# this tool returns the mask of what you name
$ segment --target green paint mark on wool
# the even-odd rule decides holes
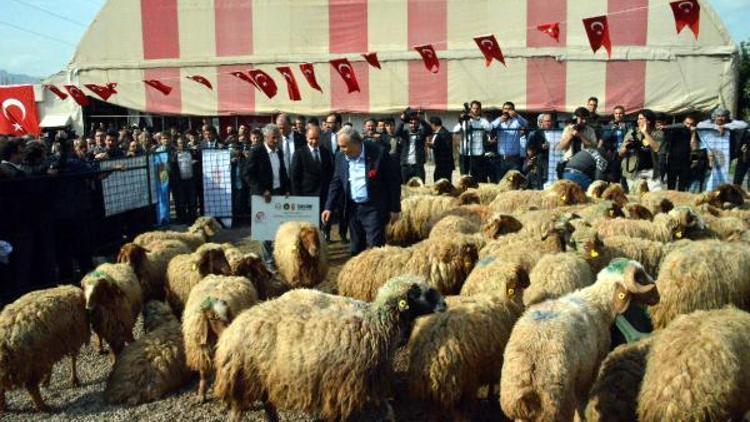
[[[611,263],[606,267],[606,271],[611,273],[622,274],[627,266],[629,265],[629,260],[624,258],[616,258],[611,261]]]
[[[496,258],[493,256],[487,256],[478,261],[476,265],[478,267],[485,267],[492,263]]]

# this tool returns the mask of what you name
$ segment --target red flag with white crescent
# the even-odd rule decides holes
[[[507,66],[505,62],[504,57],[498,42],[493,34],[475,37],[474,39],[482,53],[484,54],[486,61],[486,66],[489,67],[494,59]]]
[[[371,52],[367,53],[361,54],[370,65],[379,69],[381,69],[381,66],[379,60],[377,56],[377,52]]]
[[[419,46],[415,46],[414,48],[421,56],[428,71],[436,74],[439,70],[439,60],[436,54],[434,47],[430,44]]]
[[[64,100],[67,99],[68,95],[54,85],[44,85],[44,89],[45,88],[57,96],[60,100]]]
[[[63,85],[68,92],[73,98],[80,106],[85,107],[89,105],[89,100],[86,96],[81,89],[74,85]]]
[[[84,86],[96,94],[105,101],[112,95],[116,93],[115,86],[116,88],[116,84],[108,84],[104,86],[95,84],[84,84]]]
[[[210,89],[213,89],[212,85],[210,81],[204,77],[200,75],[194,75],[192,76],[187,76],[186,78],[190,79],[205,86]]]
[[[235,71],[230,73],[232,75],[252,85],[256,85],[255,84],[252,79],[248,75],[243,72],[239,71]]]
[[[253,81],[254,85],[264,93],[269,99],[274,97],[277,93],[278,88],[275,82],[267,73],[262,70],[258,69],[253,69],[248,71],[249,76]]]
[[[295,101],[300,101],[301,97],[298,85],[292,71],[291,67],[287,66],[279,67],[276,68],[282,75],[285,79],[287,84],[287,88],[290,100]]]
[[[609,58],[611,55],[611,51],[612,47],[608,27],[607,15],[583,19],[583,23],[592,49],[595,53],[603,46],[606,50]]]
[[[322,89],[319,85],[316,79],[314,68],[313,64],[309,63],[300,63],[300,69],[311,88],[315,89],[322,93]]]
[[[700,6],[698,0],[678,0],[670,3],[675,19],[676,27],[678,34],[681,32],[684,27],[689,26],[697,40],[699,34],[700,14]]]
[[[345,58],[335,59],[330,61],[331,64],[341,77],[347,85],[348,93],[351,93],[355,91],[360,92],[359,84],[358,84],[354,70],[349,60]]]
[[[172,87],[167,85],[156,79],[153,79],[149,80],[144,80],[144,83],[157,90],[163,94],[163,95],[167,96],[171,93],[172,89]]]
[[[541,32],[547,34],[558,42],[559,42],[560,33],[559,22],[543,24],[537,26],[537,29]]]
[[[28,134],[38,136],[40,132],[39,123],[33,88],[31,85],[0,87],[0,134],[15,136],[20,136]]]

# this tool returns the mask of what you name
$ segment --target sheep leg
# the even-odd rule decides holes
[[[0,418],[6,409],[6,402],[5,391],[4,389],[0,389]]]
[[[206,384],[207,384],[205,371],[201,370],[200,373],[200,379],[198,389],[198,402],[200,403],[204,403],[207,401],[207,397]]]
[[[268,400],[267,394],[265,394],[263,398],[263,405],[265,413],[265,418],[266,422],[278,422],[279,420],[278,414],[276,409],[274,405]]]
[[[40,393],[38,384],[27,383],[26,388],[30,395],[32,399],[37,410],[41,412],[49,412],[50,408],[45,404],[42,398]]]
[[[77,356],[75,355],[71,355],[71,383],[73,387],[78,387],[80,386],[80,382],[77,373]]]
[[[50,368],[50,372],[44,375],[43,379],[41,381],[42,386],[46,388],[49,388],[51,380],[51,370]]]
[[[235,404],[233,405],[232,405],[230,417],[230,422],[241,422],[243,417],[243,411],[240,407],[239,405]]]
[[[99,355],[103,355],[107,354],[107,351],[104,346],[103,341],[100,335],[95,333],[96,344],[97,352]]]

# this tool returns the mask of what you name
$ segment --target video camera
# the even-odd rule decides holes
[[[463,103],[464,111],[459,117],[459,121],[467,121],[471,119],[470,112],[470,107],[468,102]]]

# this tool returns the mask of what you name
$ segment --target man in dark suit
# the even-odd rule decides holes
[[[407,183],[412,177],[419,177],[424,183],[426,178],[424,165],[426,160],[425,144],[428,137],[432,135],[432,129],[428,124],[420,119],[418,114],[413,112],[405,112],[404,120],[397,130],[396,134],[399,139],[400,151],[401,179],[403,183]],[[408,123],[408,128],[404,126],[404,122]]]
[[[321,134],[319,142],[321,148],[326,149],[335,157],[338,151],[337,137],[336,133],[340,130],[342,121],[341,116],[336,113],[331,113],[324,119],[324,130]],[[322,229],[325,235],[326,239],[330,239],[330,230],[333,223],[338,222],[338,228],[339,236],[344,243],[348,243],[347,234],[348,222],[344,219],[343,210],[343,206],[339,206],[333,218],[323,225]]]
[[[280,148],[284,155],[284,162],[288,177],[291,177],[291,162],[296,150],[304,147],[306,143],[303,135],[292,130],[291,121],[287,114],[281,112],[276,119],[276,124],[279,128],[281,137],[279,138]]]
[[[317,126],[312,126],[307,129],[306,133],[307,145],[296,150],[292,161],[291,176],[290,180],[292,194],[296,196],[310,196],[319,197],[320,202],[319,207],[319,211],[324,208],[328,192],[328,187],[332,178],[334,167],[333,155],[326,149],[320,148],[319,144],[320,130]],[[326,235],[326,240],[330,242],[330,237]]]
[[[282,151],[278,147],[278,143],[281,133],[276,125],[268,124],[263,128],[264,143],[253,148],[243,175],[252,195],[262,195],[266,202],[270,202],[273,195],[290,195],[290,186],[285,167],[285,162]],[[264,241],[262,251],[263,258],[269,270],[275,271],[275,263],[273,257],[273,241]]]
[[[348,217],[351,238],[350,253],[355,256],[367,248],[385,245],[385,227],[389,220],[395,222],[400,216],[400,185],[396,167],[392,162],[385,148],[371,142],[363,142],[361,136],[351,128],[344,128],[337,133],[337,141],[341,154],[336,155],[336,163],[325,208],[321,215],[323,223],[329,222],[333,212],[343,203],[344,214]]]
[[[433,180],[436,181],[443,179],[452,180],[452,173],[455,168],[453,153],[453,143],[452,134],[445,129],[442,125],[442,120],[437,116],[430,116],[429,123],[433,131],[433,135],[427,139],[426,147],[433,149],[435,167]]]

